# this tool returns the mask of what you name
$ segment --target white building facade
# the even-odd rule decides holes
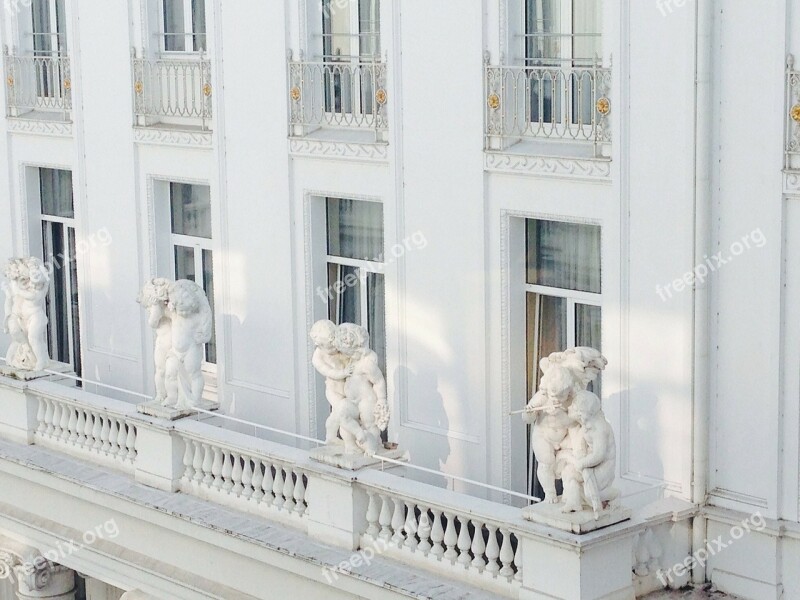
[[[304,593],[316,598],[438,596],[530,598],[629,598],[661,587],[707,582],[748,599],[800,598],[800,180],[800,79],[790,55],[800,52],[800,1],[668,0],[113,0],[8,0],[0,16],[4,60],[0,256],[38,256],[54,266],[48,306],[50,355],[76,373],[77,380],[0,381],[0,554],[13,574],[67,540],[85,539],[80,551],[60,553],[41,587],[8,580],[7,597],[120,598],[259,598]],[[517,415],[537,386],[539,357],[575,344],[600,348],[610,364],[595,388],[617,436],[618,486],[635,515],[629,522],[583,536],[552,532],[521,519],[522,495],[539,495],[526,427]],[[387,438],[410,452],[412,468],[344,473],[309,461],[307,442],[278,432],[321,439],[328,407],[322,381],[311,365],[310,325],[323,318],[364,324],[386,375],[392,418]],[[135,299],[144,281],[156,277],[193,279],[204,288],[214,311],[214,336],[205,349],[206,396],[219,402],[221,416],[168,422],[137,414],[136,405],[153,393],[153,336]],[[423,514],[432,516],[428,546],[419,533]],[[357,552],[362,564],[335,570]]]

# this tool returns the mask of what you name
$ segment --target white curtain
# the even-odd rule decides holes
[[[170,186],[170,195],[173,233],[210,239],[212,235],[211,219],[210,188],[206,186],[177,183],[172,182]]]
[[[528,283],[570,290],[601,293],[601,263],[600,259],[601,241],[601,230],[599,226],[542,220],[527,220],[528,262]]]
[[[43,215],[47,215],[68,218],[74,218],[73,194],[72,189],[72,175],[71,171],[43,168],[39,168],[41,211]]]

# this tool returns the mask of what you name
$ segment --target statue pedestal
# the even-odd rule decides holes
[[[613,525],[630,519],[632,511],[622,506],[614,507],[600,511],[596,520],[592,510],[588,509],[580,512],[562,513],[563,504],[538,503],[525,508],[522,515],[526,520],[577,534],[583,534]]]
[[[410,460],[410,456],[407,451],[396,448],[381,448],[375,457],[367,456],[363,454],[345,454],[343,445],[325,445],[310,451],[309,455],[312,460],[339,468],[353,471],[374,466],[378,466],[382,464],[381,457],[393,460],[406,462]],[[393,464],[387,464],[388,469],[397,466]]]
[[[75,374],[71,365],[54,361],[51,361],[46,368],[46,370],[27,370],[13,367],[6,365],[0,365],[0,376],[6,377],[26,382],[44,378],[51,377],[58,379],[58,374]]]
[[[194,408],[179,408],[163,406],[159,401],[155,400],[137,405],[137,411],[141,414],[172,421],[198,414],[198,410]],[[219,402],[203,399],[198,409],[205,411],[214,411],[218,410],[220,406]]]

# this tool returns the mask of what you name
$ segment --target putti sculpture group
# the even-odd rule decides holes
[[[326,421],[326,444],[333,446],[343,444],[345,454],[363,454],[373,457],[381,447],[381,432],[387,429],[390,415],[386,395],[386,382],[378,363],[378,356],[369,346],[369,337],[366,329],[356,324],[345,323],[338,326],[327,320],[321,320],[314,324],[309,334],[316,347],[311,361],[316,370],[325,377],[326,397],[331,406],[331,412]]]
[[[523,412],[523,420],[532,425],[532,447],[538,463],[537,475],[545,494],[544,503],[553,504],[563,503],[562,513],[580,512],[587,509],[592,510],[596,520],[602,510],[617,507],[619,492],[614,486],[616,449],[613,431],[602,410],[600,399],[586,388],[607,365],[607,360],[594,348],[578,347],[554,353],[541,360],[539,366],[543,374],[538,389]],[[556,479],[562,479],[563,495],[559,497],[556,491]]]
[[[41,260],[35,257],[27,258],[11,258],[4,269],[5,280],[2,285],[5,295],[3,331],[11,336],[11,342],[6,355],[6,364],[12,368],[27,371],[40,371],[48,367],[50,360],[47,339],[47,319],[45,301],[50,285],[50,272]]]
[[[155,349],[154,353],[156,401],[165,407],[183,410],[200,407],[205,384],[202,372],[204,353],[203,346],[212,339],[212,312],[204,290],[197,284],[189,280],[170,281],[161,277],[147,281],[136,300],[147,312],[148,325],[155,331]]]

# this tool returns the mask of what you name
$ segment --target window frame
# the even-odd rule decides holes
[[[194,56],[208,53],[208,16],[207,5],[204,1],[204,17],[205,31],[199,33],[194,31],[194,11],[191,0],[175,0],[183,2],[183,33],[167,32],[165,14],[167,0],[157,0],[158,12],[159,33],[157,34],[159,41],[158,49],[160,54],[171,57]],[[167,37],[184,37],[184,50],[167,50]],[[202,36],[205,41],[205,49],[195,50],[195,36]]]

